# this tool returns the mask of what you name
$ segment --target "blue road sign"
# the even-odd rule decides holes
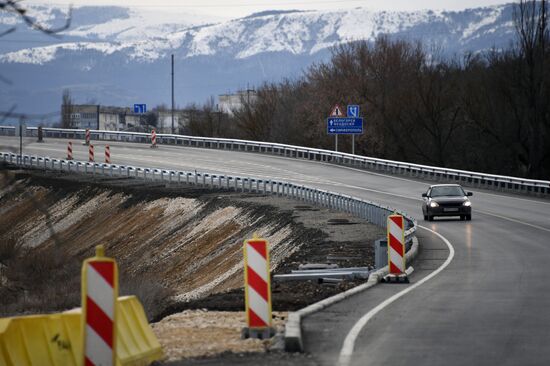
[[[363,118],[357,118],[347,117],[343,118],[339,117],[331,117],[327,119],[327,134],[363,134]]]
[[[134,113],[142,114],[147,112],[146,105],[147,104],[134,104]]]
[[[347,117],[350,117],[359,118],[360,110],[360,109],[359,105],[348,105],[347,108]]]

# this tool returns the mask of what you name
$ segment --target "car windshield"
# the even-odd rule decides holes
[[[465,194],[462,188],[458,186],[443,186],[439,187],[434,187],[432,188],[430,196],[432,197],[447,196],[465,196]]]

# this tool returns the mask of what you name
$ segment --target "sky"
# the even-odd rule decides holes
[[[33,0],[26,3],[34,3],[62,5],[72,4],[76,6],[85,5],[115,5],[144,8],[163,8],[167,10],[173,9],[224,18],[234,18],[246,16],[252,13],[270,10],[289,10],[293,9],[304,10],[315,10],[346,9],[361,7],[376,10],[400,10],[437,9],[456,10],[498,4],[516,2],[512,0],[505,1],[499,0],[367,0],[249,0],[139,0],[55,0],[51,1],[45,0]]]

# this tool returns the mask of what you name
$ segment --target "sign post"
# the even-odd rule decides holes
[[[342,117],[343,115],[343,113],[341,107],[337,103],[333,108],[331,112],[330,117]],[[335,151],[338,152],[338,135],[336,132],[335,137]]]
[[[247,328],[243,329],[243,338],[252,338],[267,339],[274,335],[271,312],[272,307],[271,300],[270,269],[269,246],[267,240],[259,238],[254,234],[254,238],[245,241],[243,249],[244,254],[245,294]]]
[[[115,259],[104,257],[104,248],[99,244],[96,248],[96,256],[85,260],[82,269],[82,305],[83,359],[82,365],[116,366],[116,300],[118,296],[118,271]]]
[[[347,105],[347,116],[344,116],[342,110],[337,103],[333,108],[330,116],[327,120],[327,134],[335,134],[335,151],[338,152],[338,134],[352,134],[352,154],[355,154],[355,134],[363,134],[363,118],[359,117],[360,113],[360,109],[359,105]]]
[[[360,114],[360,109],[359,105],[348,105],[347,108],[347,116],[350,117],[359,118]],[[352,134],[352,154],[355,155],[355,134]]]
[[[398,214],[394,214],[387,217],[387,249],[389,273],[385,278],[385,282],[391,282],[393,281],[398,282],[402,281],[408,283],[408,273],[406,269],[405,242],[404,231],[405,231],[404,224],[404,217]]]

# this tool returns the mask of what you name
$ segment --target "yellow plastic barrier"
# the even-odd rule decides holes
[[[0,366],[41,365],[80,366],[82,355],[81,308],[54,314],[25,316],[0,319]],[[147,365],[156,360],[160,360],[163,356],[161,347],[148,323],[142,306],[136,296],[118,297],[117,342],[117,365],[121,366],[132,365]]]

